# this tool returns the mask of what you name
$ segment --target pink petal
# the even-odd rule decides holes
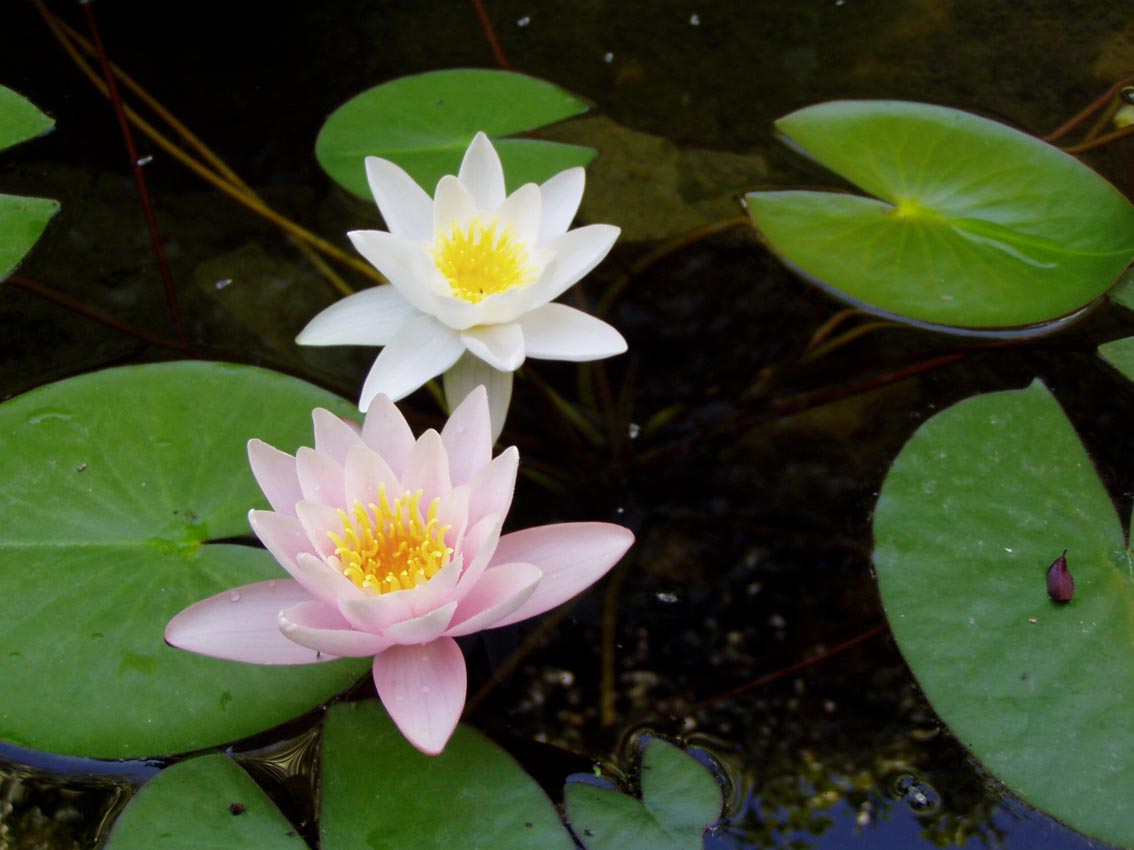
[[[309,501],[301,501],[296,506],[297,515],[309,539],[311,548],[323,558],[329,558],[335,555],[336,545],[328,533],[333,532],[341,537],[344,531],[342,520],[335,509],[321,503]]]
[[[310,502],[316,502],[335,508],[346,508],[343,467],[328,456],[306,447],[301,447],[296,453],[296,467],[304,499]]]
[[[415,441],[412,431],[404,417],[388,396],[380,393],[371,403],[362,427],[362,436],[365,443],[382,457],[396,475],[400,477]]]
[[[273,510],[294,516],[295,505],[302,497],[296,466],[295,457],[279,450],[258,439],[253,439],[248,442],[247,451],[252,472]]]
[[[487,570],[465,598],[460,601],[458,611],[445,634],[455,637],[471,634],[484,629],[494,627],[496,623],[519,608],[533,593],[542,576],[541,571],[532,564],[516,563],[496,566]]]
[[[514,494],[519,458],[518,450],[514,447],[509,447],[476,474],[470,485],[472,495],[470,500],[468,522],[472,526],[489,514],[507,515]]]
[[[467,677],[464,659],[460,649],[452,638],[442,638],[423,646],[394,646],[375,658],[373,675],[378,694],[395,724],[413,746],[430,755],[439,754],[453,733],[463,710],[467,685]]]
[[[426,644],[439,638],[448,627],[454,615],[458,603],[453,601],[424,615],[392,625],[385,630],[384,636],[397,644],[406,645]]]
[[[333,608],[316,601],[308,601],[285,609],[278,614],[277,622],[278,628],[287,639],[307,648],[326,654],[342,657],[363,657],[376,655],[389,647],[391,642],[380,636],[356,630]]]
[[[296,558],[301,553],[309,553],[313,551],[310,539],[301,521],[294,516],[269,511],[251,510],[248,516],[249,523],[254,532],[272,555],[283,568],[294,575],[296,571]]]
[[[351,446],[364,444],[359,432],[342,418],[322,408],[317,408],[312,413],[314,427],[315,451],[327,456],[340,465],[345,464]]]
[[[415,617],[426,615],[451,601],[454,591],[462,572],[462,562],[459,556],[442,567],[431,579],[424,584],[404,593],[404,597]]]
[[[466,350],[454,366],[444,373],[443,384],[447,404],[451,410],[458,405],[474,387],[483,385],[486,389],[490,413],[491,429],[491,438],[494,443],[499,437],[504,425],[511,399],[513,384],[513,373],[495,369],[482,360]]]
[[[432,235],[431,220],[433,202],[427,193],[401,167],[390,161],[376,157],[366,157],[365,164],[369,186],[389,231],[412,241],[427,241]]]
[[[479,385],[471,391],[452,412],[441,433],[441,440],[447,450],[451,480],[454,486],[468,483],[479,470],[490,462],[492,448],[491,427],[486,389]]]
[[[450,526],[444,537],[445,544],[457,551],[463,549],[463,539],[469,525],[468,519],[469,503],[471,496],[471,488],[467,484],[453,488],[438,506],[438,519],[441,526]]]
[[[364,595],[360,597],[340,599],[338,609],[355,629],[381,635],[391,626],[412,617],[413,613],[409,606],[405,591],[374,595]]]
[[[499,540],[504,518],[496,514],[489,514],[469,529],[461,546],[461,555],[464,560],[465,568],[458,586],[458,598],[464,597],[474,587],[494,555]]]
[[[530,598],[517,610],[501,619],[494,625],[503,626],[540,614],[566,601],[594,583],[615,565],[634,541],[634,536],[627,528],[607,523],[567,523],[538,527],[508,534],[500,538],[493,557],[494,563],[522,562],[535,564],[543,573],[543,577]]]
[[[385,484],[388,497],[393,498],[405,491],[398,478],[382,456],[365,445],[358,445],[351,448],[344,467],[345,491],[347,504],[352,506],[356,500],[365,506],[377,501],[381,485]]]
[[[488,212],[495,212],[505,199],[505,183],[502,166],[499,157],[487,136],[482,132],[478,132],[468,147],[459,170],[458,178],[470,192],[479,209]]]
[[[411,451],[402,479],[402,483],[406,491],[415,492],[420,489],[424,492],[419,506],[424,514],[431,500],[436,497],[446,498],[452,488],[449,470],[449,462],[445,448],[440,436],[435,430],[430,429],[421,435]]]
[[[284,637],[277,626],[277,617],[281,610],[310,600],[310,596],[298,582],[282,579],[251,584],[215,595],[180,612],[168,624],[165,631],[165,641],[176,647],[215,658],[265,665],[292,665],[331,660],[334,656],[319,654]]]
[[[294,570],[288,571],[315,597],[330,605],[337,605],[342,599],[358,599],[365,598],[366,594],[334,567],[315,555],[302,551],[296,557]]]

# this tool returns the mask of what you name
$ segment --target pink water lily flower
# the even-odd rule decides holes
[[[373,675],[379,697],[406,738],[421,751],[435,755],[444,748],[462,713],[466,692],[466,667],[455,638],[533,617],[569,599],[603,576],[634,542],[629,530],[609,523],[565,523],[500,534],[514,491],[518,460],[515,447],[492,458],[488,403],[480,386],[461,403],[440,433],[430,429],[416,440],[402,415],[386,395],[376,397],[360,429],[323,409],[313,411],[315,448],[300,448],[294,457],[254,439],[248,445],[252,470],[273,510],[254,510],[248,515],[252,528],[291,578],[249,584],[202,601],[176,615],[165,629],[168,643],[212,657],[259,664],[304,664],[344,657],[374,656]]]
[[[566,169],[542,184],[526,184],[507,196],[502,163],[487,135],[478,132],[469,145],[457,175],[442,176],[432,198],[397,164],[377,157],[365,158],[368,181],[389,231],[355,231],[348,234],[357,250],[389,280],[391,285],[370,288],[346,297],[315,316],[296,338],[303,345],[371,345],[384,346],[363,384],[359,405],[364,413],[377,395],[384,393],[396,401],[443,372],[445,393],[451,408],[478,384],[486,385],[495,435],[499,435],[511,396],[513,372],[528,358],[579,361],[601,359],[626,351],[626,340],[610,324],[554,300],[596,266],[608,253],[620,232],[616,226],[596,224],[568,230],[583,196],[585,177],[582,167]]]

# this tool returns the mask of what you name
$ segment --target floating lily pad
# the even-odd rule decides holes
[[[1103,358],[1128,379],[1134,381],[1134,337],[1127,337],[1100,345],[1098,351]]]
[[[796,148],[875,197],[812,191],[751,192],[746,197],[750,215],[773,249],[805,275],[834,290],[840,297],[891,316],[956,328],[993,329],[1049,322],[1076,312],[1106,291],[1134,257],[1134,208],[1114,187],[1073,157],[1033,137],[996,122],[950,108],[891,101],[839,101],[806,108],[780,119],[776,126]]]
[[[326,172],[339,184],[361,198],[371,200],[364,164],[365,156],[383,157],[400,165],[430,194],[443,174],[456,174],[467,146],[478,130],[490,135],[502,161],[509,191],[527,182],[540,183],[567,167],[586,165],[595,154],[591,148],[527,139],[506,139],[498,137],[534,129],[586,111],[587,103],[547,81],[511,72],[481,69],[461,69],[431,72],[400,78],[363,92],[336,110],[322,127],[316,142],[316,157]]]
[[[286,576],[270,555],[249,545],[210,542],[251,535],[245,518],[250,508],[267,506],[247,466],[245,442],[254,435],[290,452],[312,441],[311,409],[322,405],[345,415],[354,410],[348,403],[304,382],[263,370],[226,364],[189,362],[120,368],[87,375],[37,389],[0,405],[0,502],[4,505],[0,530],[0,676],[6,696],[0,702],[0,737],[18,745],[66,754],[116,758],[195,750],[231,741],[274,726],[316,706],[366,672],[365,659],[295,667],[263,667],[209,659],[165,645],[164,626],[180,609],[229,587]]]
[[[242,769],[226,756],[217,754],[188,760],[164,770],[144,786],[121,813],[109,837],[105,850],[183,850],[187,848],[208,848],[212,850],[289,850],[304,850],[308,846],[268,797]]]
[[[953,732],[1011,791],[1081,831],[1121,846],[1134,846],[1134,590],[1131,559],[1114,505],[1063,411],[1045,387],[1038,383],[1025,390],[995,393],[968,399],[925,422],[902,450],[885,480],[875,511],[875,565],[887,619],[903,653],[930,702]],[[1049,597],[1045,573],[1064,550],[1076,586],[1071,602],[1059,603]]]
[[[0,281],[8,277],[42,234],[47,224],[59,209],[59,204],[51,200],[0,194]],[[53,127],[53,121],[26,99],[7,88],[0,86],[0,150],[43,134]]]
[[[322,777],[321,845],[324,850],[452,850],[572,850],[575,846],[552,804],[536,783],[507,753],[470,728],[460,725],[440,756],[424,756],[405,741],[376,701],[333,705],[325,722]]]
[[[679,748],[655,737],[646,743],[642,757],[640,777],[641,800],[616,791],[585,782],[568,782],[565,793],[568,818],[576,834],[588,850],[686,850],[703,846],[704,831],[719,819],[723,802],[721,788],[704,766]]]

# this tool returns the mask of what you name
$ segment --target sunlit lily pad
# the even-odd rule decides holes
[[[705,830],[719,819],[722,803],[721,787],[703,765],[676,746],[655,738],[646,743],[642,756],[640,776],[641,799],[586,782],[569,782],[565,794],[568,818],[576,834],[588,850],[685,850],[702,846]]]
[[[1121,846],[1134,846],[1134,584],[1131,559],[1115,507],[1066,416],[1046,388],[1037,382],[1026,390],[995,393],[966,400],[925,422],[903,449],[886,478],[875,512],[875,565],[886,614],[895,637],[927,697],[953,732],[1010,790],[1081,831]],[[1064,550],[1075,585],[1072,601],[1060,604],[1048,596],[1046,570]]]
[[[187,760],[164,770],[141,789],[119,816],[109,837],[105,850],[183,850],[188,847],[213,850],[304,850],[308,846],[269,798],[243,770],[226,756],[217,754]]]
[[[59,208],[59,204],[53,200],[0,194],[0,280],[7,278],[35,243]],[[0,150],[43,134],[52,128],[54,122],[26,99],[9,89],[0,85]]]
[[[552,803],[538,786],[507,753],[471,729],[460,725],[440,756],[425,756],[406,742],[376,701],[331,706],[325,725],[322,778],[321,847],[325,850],[400,850],[407,847],[416,850],[572,850],[575,846]]]
[[[839,101],[806,108],[780,119],[776,126],[796,148],[875,197],[812,191],[753,192],[745,196],[752,219],[773,249],[795,268],[848,300],[896,317],[959,328],[991,329],[1049,322],[1077,311],[1105,292],[1134,257],[1134,208],[1114,187],[1073,157],[1033,137],[996,122],[953,109],[894,101]]]
[[[73,755],[126,757],[192,750],[226,742],[269,728],[312,708],[365,673],[366,661],[344,661],[300,667],[270,668],[207,659],[164,645],[163,632],[168,619],[187,605],[230,587],[286,575],[263,549],[212,541],[248,536],[247,509],[267,506],[247,466],[245,443],[252,435],[289,450],[311,443],[311,409],[320,405],[348,415],[351,405],[309,384],[264,370],[213,363],[176,363],[107,370],[43,387],[0,405],[0,502],[4,505],[0,529],[0,672],[5,694],[0,703],[0,738],[24,746]]]
[[[482,69],[461,69],[429,72],[397,79],[359,94],[331,114],[316,140],[316,158],[334,180],[359,197],[371,200],[364,167],[365,156],[383,157],[399,164],[431,195],[441,175],[457,173],[464,153],[477,130],[490,135],[503,163],[509,191],[527,182],[540,183],[567,167],[585,165],[596,153],[590,148],[536,140],[498,138],[544,126],[586,111],[587,103],[547,81],[511,72]]]
[[[1134,381],[1134,337],[1127,337],[1100,345],[1098,351],[1103,358],[1128,379]]]

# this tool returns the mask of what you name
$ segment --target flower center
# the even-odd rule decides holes
[[[491,295],[528,284],[538,276],[538,270],[533,264],[526,244],[514,238],[510,227],[499,230],[494,219],[485,224],[474,219],[465,230],[453,225],[447,233],[436,238],[432,253],[437,268],[446,279],[455,297],[471,303],[476,303]]]
[[[444,544],[444,537],[450,526],[441,526],[437,516],[440,498],[433,498],[423,519],[419,506],[423,491],[407,492],[390,503],[383,483],[379,488],[378,504],[371,503],[366,507],[356,500],[350,514],[339,508],[338,513],[343,526],[343,533],[327,532],[336,547],[335,552],[341,563],[341,572],[358,587],[379,594],[418,587],[431,579],[449,560],[453,550]]]

